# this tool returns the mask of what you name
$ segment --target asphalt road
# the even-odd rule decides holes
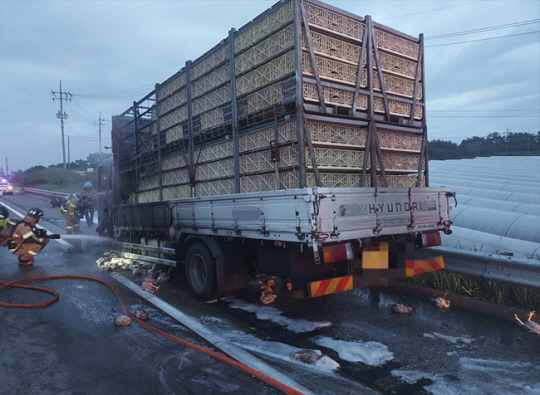
[[[376,289],[357,290],[316,299],[296,300],[281,295],[273,305],[262,306],[253,288],[237,299],[224,299],[212,304],[202,304],[193,300],[177,286],[181,279],[164,284],[149,300],[129,290],[95,266],[95,261],[107,248],[105,241],[87,243],[83,249],[52,242],[36,259],[36,267],[19,269],[15,257],[5,249],[0,249],[0,279],[5,280],[38,275],[82,274],[100,277],[115,285],[132,310],[143,307],[150,312],[150,322],[167,331],[194,342],[216,348],[173,319],[175,311],[181,311],[222,337],[222,341],[241,347],[268,364],[280,370],[304,387],[317,394],[391,393],[400,394],[540,394],[540,336],[526,332],[512,321],[495,317],[480,309],[466,310],[466,301],[447,310],[437,309],[429,299]],[[99,284],[78,280],[53,280],[41,284],[56,289],[60,295],[60,301],[44,309],[0,309],[0,393],[67,393],[71,394],[102,393],[164,394],[187,393],[276,393],[275,389],[239,371],[200,353],[156,336],[133,324],[128,327],[115,327],[111,321],[123,311],[111,292]],[[63,225],[56,209],[47,209],[45,200],[30,195],[0,196],[0,201],[27,207],[36,205],[45,209],[50,230]],[[48,297],[24,290],[0,291],[0,300],[20,302],[42,300]],[[323,356],[313,366],[290,360],[289,353],[300,349],[318,350]],[[391,303],[402,303],[412,307],[414,313],[405,315],[391,314]],[[171,309],[170,316],[149,303],[154,299],[168,303]],[[132,280],[131,271],[117,273],[128,281]],[[83,223],[84,234],[94,233]]]
[[[38,285],[56,290],[61,295],[57,302],[45,308],[0,308],[0,394],[188,394],[203,393],[207,394],[277,393],[274,389],[251,376],[201,353],[149,332],[133,323],[127,327],[114,326],[114,318],[124,313],[121,306],[111,291],[101,284],[86,280],[70,279],[40,281]],[[179,337],[214,350],[215,348],[146,302],[97,268],[95,260],[103,254],[106,244],[88,242],[84,248],[77,248],[52,240],[36,258],[34,267],[19,267],[16,257],[5,248],[0,248],[0,278],[3,282],[21,278],[60,275],[79,275],[94,276],[105,280],[115,287],[132,311],[142,307],[150,313],[149,323]],[[29,196],[1,196],[0,201],[7,202],[11,207],[32,205],[43,208],[46,212],[42,225],[53,232],[59,231],[54,225],[61,225],[55,209],[47,209],[45,200]],[[22,289],[10,289],[0,292],[0,301],[11,303],[34,303],[48,300],[50,295]],[[92,230],[82,223],[85,234],[93,234]]]

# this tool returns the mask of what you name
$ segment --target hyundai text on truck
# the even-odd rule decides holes
[[[416,253],[424,247],[440,244],[440,233],[450,233],[450,189],[429,187],[423,37],[413,37],[372,21],[370,16],[360,17],[315,0],[282,0],[238,30],[233,29],[219,43],[194,61],[186,61],[175,75],[156,85],[154,90],[112,119],[112,163],[99,168],[99,232],[114,236],[125,255],[184,270],[189,290],[202,301],[234,292],[247,286],[250,276],[264,274],[278,277],[295,296],[315,297],[359,287],[379,285],[445,267],[442,256],[418,260]],[[177,37],[170,45],[181,45],[182,37]]]

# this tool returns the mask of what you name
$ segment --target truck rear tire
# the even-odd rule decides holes
[[[216,282],[216,264],[215,259],[209,250],[204,244],[199,242],[190,246],[186,255],[185,266],[185,274],[187,283],[190,290],[197,299],[204,301],[214,299],[217,293]]]

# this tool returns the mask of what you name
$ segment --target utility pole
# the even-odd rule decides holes
[[[507,127],[505,142],[505,156],[508,156],[508,129]]]
[[[105,120],[101,118],[101,112],[99,112],[99,118],[97,122],[98,123],[94,122],[94,125],[99,125],[99,157],[101,161],[102,151],[102,144],[101,133],[102,129],[101,128],[103,123],[104,125],[105,121]]]
[[[72,95],[71,93],[63,91],[61,81],[60,82],[60,91],[58,92],[52,91],[52,100],[59,100],[60,104],[60,110],[57,114],[57,118],[61,119],[61,128],[62,144],[63,162],[63,166],[65,170],[67,170],[66,159],[65,143],[64,134],[64,119],[67,119],[67,114],[63,110],[63,101],[71,101]]]
[[[68,166],[69,168],[70,160],[70,136],[67,137],[68,141],[68,161],[67,159]]]

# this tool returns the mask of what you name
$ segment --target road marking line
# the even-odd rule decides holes
[[[305,388],[280,372],[235,344],[229,342],[216,333],[210,330],[199,321],[185,314],[152,294],[142,290],[139,286],[118,273],[112,272],[110,275],[115,279],[144,299],[179,322],[183,325],[220,349],[225,353],[240,362],[292,388],[305,394],[313,394],[313,392]]]

